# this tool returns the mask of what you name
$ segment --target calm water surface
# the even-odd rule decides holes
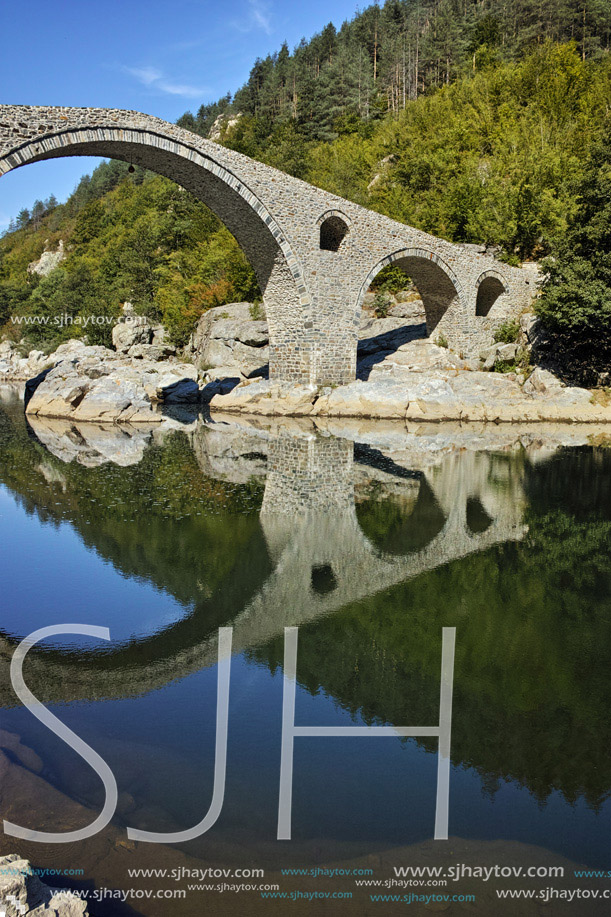
[[[20,405],[6,397],[0,417],[1,727],[22,741],[2,739],[6,774],[2,816],[40,830],[65,830],[91,822],[102,802],[101,782],[87,765],[21,707],[9,685],[8,662],[18,639],[45,625],[77,622],[110,627],[110,646],[76,636],[47,641],[25,664],[26,680],[36,695],[110,763],[121,793],[117,814],[104,834],[78,846],[25,845],[4,836],[3,853],[18,849],[40,865],[83,869],[82,879],[58,883],[87,888],[139,886],[127,867],[221,865],[278,869],[344,862],[373,863],[409,847],[416,863],[433,836],[437,758],[435,739],[296,739],[292,842],[275,841],[278,802],[284,626],[299,625],[296,722],[302,725],[431,725],[438,719],[442,627],[457,627],[449,827],[458,860],[467,851],[505,850],[508,863],[539,847],[551,861],[610,867],[609,664],[611,585],[611,448],[603,443],[550,447],[536,434],[473,434],[409,433],[400,427],[368,428],[347,438],[315,434],[304,424],[277,429],[185,418],[164,432],[79,429],[57,422],[26,424]],[[210,805],[214,770],[217,633],[220,626],[233,626],[227,781],[222,813],[210,832],[189,844],[158,847],[127,842],[126,826],[163,832],[187,829],[201,819]],[[182,902],[93,905],[92,914],[200,914],[201,898]],[[226,901],[224,914],[261,911]]]

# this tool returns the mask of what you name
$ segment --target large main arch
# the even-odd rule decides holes
[[[287,374],[287,339],[292,341],[301,334],[311,306],[311,298],[306,285],[302,266],[283,230],[264,202],[250,189],[243,179],[219,162],[185,141],[171,136],[160,127],[156,129],[103,125],[93,129],[55,129],[41,137],[20,138],[21,142],[0,158],[0,175],[30,163],[66,156],[95,156],[122,160],[158,173],[176,182],[208,206],[232,233],[251,264],[262,292],[268,320],[270,337],[270,375],[283,379]]]

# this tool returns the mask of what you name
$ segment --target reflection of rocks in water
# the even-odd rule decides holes
[[[202,421],[198,423],[190,435],[190,441],[202,473],[211,478],[237,483],[246,483],[255,478],[264,478],[267,470],[267,454],[271,437],[269,432],[242,424],[207,423]]]
[[[146,425],[78,423],[59,418],[51,418],[32,415],[26,419],[32,431],[41,444],[53,455],[64,463],[76,462],[86,467],[96,467],[109,463],[124,467],[135,465],[142,461],[146,449],[152,442],[162,442],[164,437],[172,431],[185,429],[185,423],[178,419],[167,418],[162,425]]]

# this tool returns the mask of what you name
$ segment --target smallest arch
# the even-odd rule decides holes
[[[476,316],[487,316],[495,303],[502,294],[507,292],[508,288],[500,276],[494,272],[485,272],[479,279],[477,285],[476,312]]]
[[[347,219],[344,214],[339,211],[328,211],[318,220],[320,249],[328,251],[337,252],[349,232],[350,228]]]

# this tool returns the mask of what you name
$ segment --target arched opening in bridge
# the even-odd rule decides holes
[[[382,488],[374,497],[356,505],[357,517],[363,532],[372,545],[385,554],[404,556],[416,553],[424,549],[443,529],[446,518],[430,486],[424,477],[414,477],[410,486],[403,480],[400,492]]]
[[[89,344],[113,347],[113,329],[118,318],[124,333],[116,348],[125,352],[133,344],[132,358],[165,358],[186,345],[199,316],[210,307],[261,297],[256,277],[237,241],[205,204],[172,180],[137,166],[130,173],[127,161],[74,157],[34,163],[27,169],[3,176],[3,186],[14,182],[17,194],[27,178],[53,189],[55,180],[64,185],[68,166],[81,171],[81,162],[90,172],[82,175],[64,204],[54,198],[20,214],[20,223],[28,233],[30,266],[10,269],[0,282],[0,293],[14,300],[16,315],[43,314],[45,321],[15,328],[31,349],[54,349],[70,336],[86,335]],[[268,348],[252,348],[252,373],[264,373]],[[19,236],[5,242],[19,250]]]
[[[349,231],[349,227],[343,218],[338,215],[331,215],[324,220],[320,226],[320,249],[335,252],[337,252]]]
[[[487,316],[497,300],[505,291],[505,286],[501,280],[492,275],[483,278],[480,282],[477,289],[476,312],[476,316]]]
[[[458,284],[449,269],[423,252],[402,251],[380,262],[370,273],[361,291],[358,314],[360,325],[357,359],[359,378],[367,378],[372,365],[379,362],[403,345],[415,340],[428,337],[437,342],[443,341],[443,326],[439,327],[447,311],[457,302],[459,295]]]
[[[311,588],[314,593],[321,596],[331,593],[337,588],[337,581],[331,565],[325,564],[323,565],[316,565],[312,567],[311,574]]]
[[[168,125],[168,135],[118,125],[87,130],[77,127],[69,132],[65,128],[40,140],[36,137],[8,153],[0,163],[0,172],[10,171],[28,163],[69,156],[96,156],[121,161],[170,179],[208,207],[235,239],[254,272],[262,297],[269,330],[269,374],[283,379],[286,348],[281,345],[285,337],[292,339],[301,331],[308,302],[308,296],[299,261],[278,225],[265,206],[238,177],[198,148],[199,139],[193,136],[193,147],[188,146],[189,135]],[[291,366],[291,372],[310,381],[310,369],[306,354],[298,367]],[[169,262],[168,268],[180,268]],[[126,259],[134,253],[129,250]]]
[[[466,524],[469,530],[473,534],[481,534],[489,528],[493,520],[484,507],[480,499],[476,497],[468,497],[466,503]]]

